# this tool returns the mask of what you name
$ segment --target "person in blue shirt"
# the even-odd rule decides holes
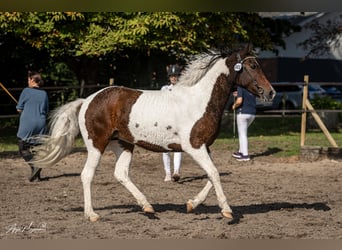
[[[35,167],[32,163],[29,162],[33,157],[30,147],[35,142],[30,140],[32,136],[37,135],[45,134],[47,131],[46,124],[46,120],[49,109],[49,104],[48,97],[46,91],[39,88],[44,84],[41,76],[39,72],[28,71],[28,87],[24,88],[20,95],[18,103],[16,107],[17,110],[20,114],[19,127],[17,133],[19,152],[23,158],[29,165],[31,169],[31,175],[29,178],[30,183],[35,180],[41,181],[40,173],[42,168]]]
[[[236,99],[232,107],[233,110],[236,110],[237,114],[236,116],[237,120],[238,135],[239,139],[239,151],[233,153],[233,157],[240,161],[249,161],[250,159],[248,151],[248,127],[251,125],[255,118],[256,112],[256,97],[251,93],[247,90],[239,86],[238,85],[237,91],[232,94],[236,97]]]

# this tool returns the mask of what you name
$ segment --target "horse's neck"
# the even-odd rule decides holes
[[[224,107],[229,97],[231,90],[232,84],[228,82],[228,78],[229,70],[225,63],[225,59],[220,59],[216,63],[198,83],[191,87],[191,95],[195,95],[203,101],[211,102],[211,106],[214,108],[213,112],[223,112]]]
[[[223,74],[227,76],[229,74],[229,70],[225,63],[225,60],[223,59],[218,59],[218,61],[213,65],[211,69],[209,69],[205,76],[204,75],[195,86],[197,86],[200,88],[207,89],[213,87],[216,82],[217,78],[222,74]]]
[[[219,121],[228,99],[231,87],[227,83],[227,77],[229,70],[226,65],[224,60],[220,59],[207,73],[203,78],[194,85],[190,87],[179,86],[183,96],[193,101],[190,101],[204,111],[205,109],[207,113],[211,113],[212,118],[216,117],[218,123]]]

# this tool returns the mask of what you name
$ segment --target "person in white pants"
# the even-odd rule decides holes
[[[170,181],[172,180],[176,182],[180,179],[180,169],[182,157],[182,153],[180,152],[174,152],[174,158],[173,162],[174,168],[173,174],[171,177],[171,157],[170,152],[162,153],[162,157],[164,166],[165,173],[165,177],[164,181]],[[178,78],[181,73],[181,68],[179,65],[175,64],[173,65],[169,65],[166,67],[168,76],[169,78],[169,84],[162,87],[161,90],[168,90],[172,89],[172,86],[176,84],[178,80]]]
[[[171,180],[171,158],[170,153],[163,153],[163,155],[162,155],[165,173],[165,177],[164,181],[170,181],[172,180],[176,182],[180,179],[180,169],[182,157],[182,153],[180,152],[174,152],[174,159],[173,163],[174,167],[174,171]]]
[[[237,91],[232,94],[236,97],[236,99],[232,107],[232,109],[237,111],[237,123],[239,142],[239,151],[233,153],[233,157],[240,161],[249,161],[250,159],[248,151],[248,127],[251,125],[255,118],[256,110],[256,97],[251,93],[247,90],[243,88],[238,86]]]

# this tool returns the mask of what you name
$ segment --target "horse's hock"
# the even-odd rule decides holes
[[[300,159],[304,161],[315,161],[325,159],[331,159],[335,160],[342,159],[342,148],[331,147],[311,146],[302,146],[300,152]]]

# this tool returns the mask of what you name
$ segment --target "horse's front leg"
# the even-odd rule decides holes
[[[200,191],[200,193],[195,196],[194,199],[190,199],[187,203],[187,211],[188,213],[193,211],[193,209],[194,209],[206,199],[208,194],[212,187],[212,183],[209,181],[208,181],[204,188]]]
[[[220,180],[219,174],[210,157],[204,144],[200,149],[193,149],[188,151],[188,152],[200,166],[204,169],[208,176],[210,181],[206,185],[201,191],[194,199],[187,202],[187,210],[190,212],[202,202],[205,200],[212,186],[214,187],[219,205],[220,206],[222,215],[227,218],[232,218],[232,211],[229,205],[228,205],[226,197],[223,191],[222,186]]]
[[[138,203],[143,209],[144,212],[149,213],[154,213],[154,210],[152,206],[147,200],[145,196],[132,182],[129,177],[129,169],[132,157],[132,149],[134,148],[124,148],[122,147],[118,144],[117,146],[113,148],[114,153],[116,154],[117,160],[115,167],[114,175],[119,182],[126,187],[126,188],[136,199]]]

